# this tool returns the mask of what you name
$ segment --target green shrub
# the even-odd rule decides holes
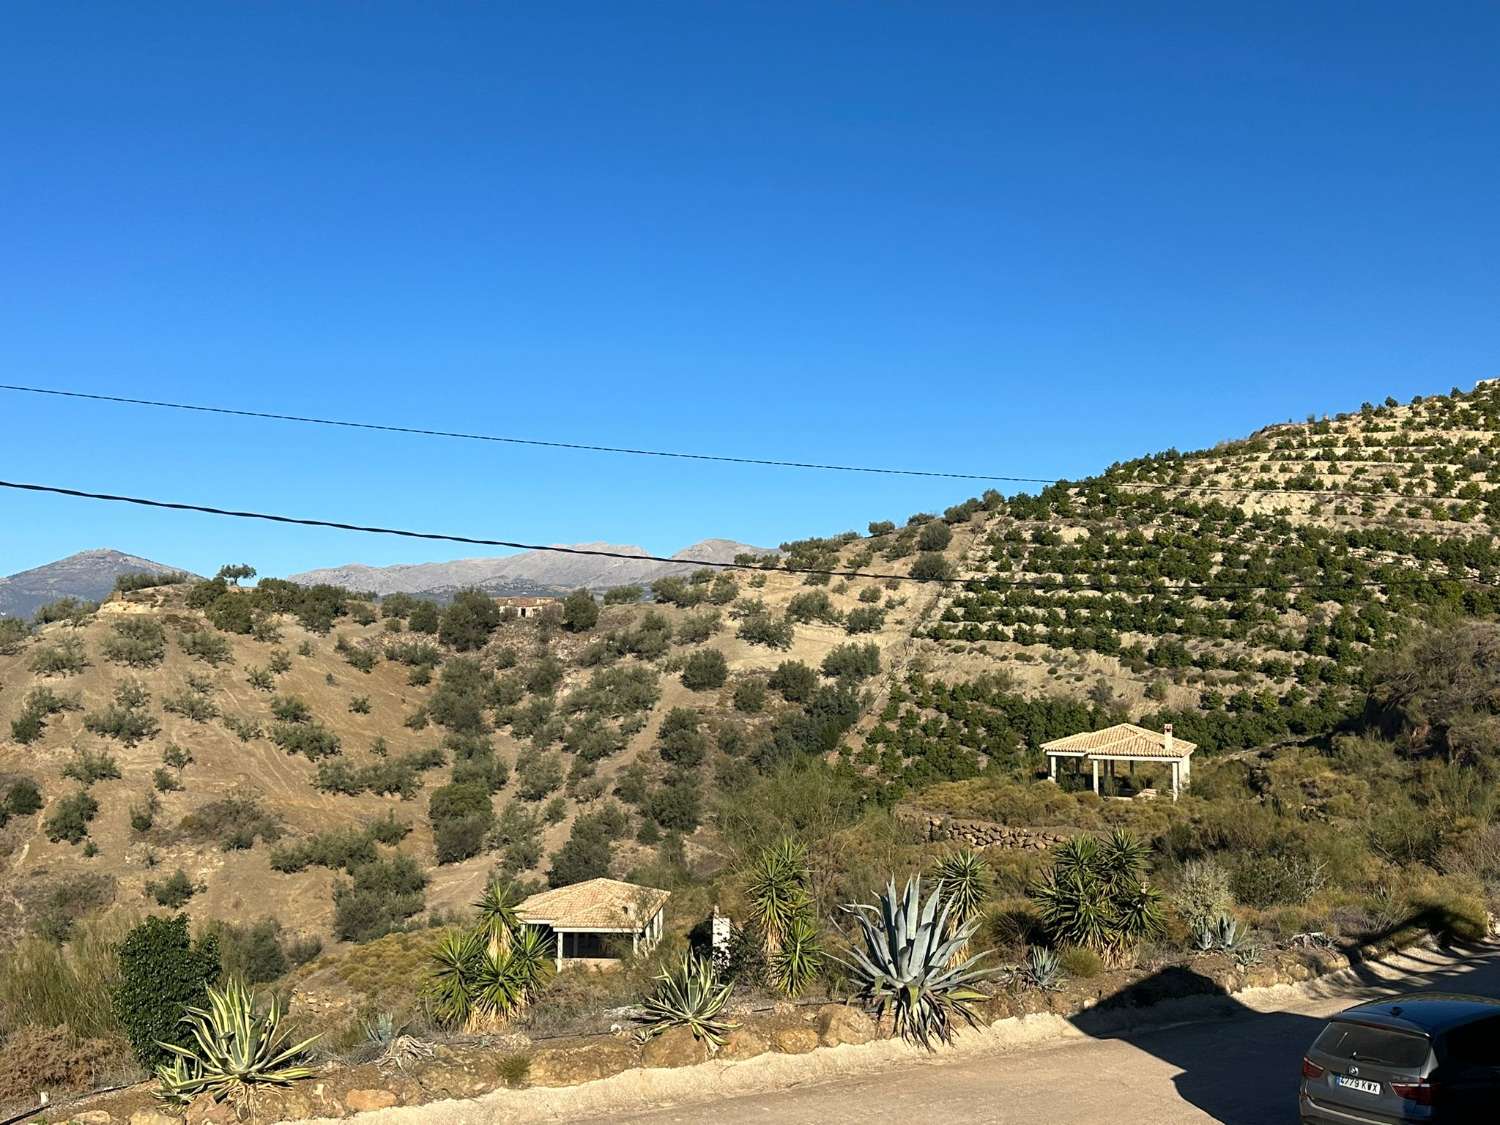
[[[737,633],[738,637],[748,643],[778,649],[785,649],[791,646],[794,634],[792,622],[784,618],[779,620],[766,611],[749,613],[742,618]]]
[[[423,909],[426,880],[412,856],[402,854],[386,859],[377,859],[356,869],[352,881],[336,883],[333,894],[335,910],[334,933],[341,940],[361,942],[372,940],[403,927],[408,920]]]
[[[31,668],[41,675],[66,675],[80,672],[89,665],[82,639],[72,636],[63,636],[51,643],[38,646],[32,655]]]
[[[0,655],[11,655],[18,652],[24,641],[30,636],[30,630],[26,622],[18,618],[10,617],[0,617]]]
[[[846,632],[853,635],[875,632],[883,627],[885,618],[884,610],[874,606],[862,605],[849,611],[844,622]]]
[[[603,598],[605,606],[632,604],[640,601],[645,596],[645,591],[640,585],[627,585],[625,586],[615,587],[606,591]]]
[[[159,905],[174,909],[179,908],[192,898],[197,889],[182,869],[178,868],[168,879],[160,881],[147,880],[145,884],[145,893]]]
[[[767,682],[770,689],[778,692],[787,702],[800,703],[808,701],[818,687],[818,676],[816,671],[800,661],[784,661],[774,671]]]
[[[6,813],[14,815],[29,815],[40,810],[42,803],[41,789],[32,778],[20,778],[10,784],[5,793],[3,807]]]
[[[165,635],[162,625],[152,617],[130,616],[116,620],[113,624],[113,635],[104,640],[102,650],[106,658],[112,662],[140,668],[152,667],[160,663],[165,653]]]
[[[878,674],[881,666],[879,647],[872,642],[863,645],[845,644],[835,647],[826,655],[821,665],[824,675],[835,678],[859,681]]]
[[[459,592],[449,606],[442,613],[436,630],[441,641],[460,652],[477,650],[483,647],[500,622],[500,611],[494,599],[480,590],[468,589]],[[418,615],[415,609],[410,618],[410,627],[418,631],[427,631],[418,629]]]
[[[231,661],[231,649],[228,641],[218,633],[205,629],[187,631],[178,637],[178,644],[184,653],[208,664],[215,666]]]
[[[600,613],[599,606],[591,592],[585,589],[576,589],[564,599],[562,609],[562,626],[570,632],[584,632],[594,628],[599,619]]]
[[[169,919],[149,917],[129,931],[118,951],[119,979],[113,997],[113,1008],[140,1063],[150,1071],[168,1062],[172,1056],[160,1043],[187,1044],[188,1031],[181,1021],[187,1008],[201,1006],[207,999],[207,986],[220,976],[218,944],[209,936],[194,942],[189,937],[187,916],[179,915]]]
[[[758,676],[751,676],[737,681],[733,695],[733,703],[736,710],[748,714],[759,713],[764,707],[766,699],[766,681]]]
[[[441,864],[461,861],[479,853],[484,849],[486,835],[495,820],[490,791],[486,784],[471,781],[446,785],[434,791],[429,802],[429,816],[434,835],[437,860]]]
[[[292,966],[309,960],[306,943],[288,939],[283,936],[280,924],[275,919],[265,918],[252,924],[238,925],[219,920],[210,921],[203,930],[219,944],[224,979],[239,978],[249,985],[267,983],[282,977]],[[321,949],[321,943],[314,940],[312,948]]]
[[[76,780],[86,787],[97,781],[119,779],[121,775],[117,760],[107,752],[80,747],[75,750],[73,756],[63,769],[63,776]]]
[[[316,722],[278,722],[273,724],[269,732],[270,740],[288,754],[301,755],[314,762],[340,753],[340,740],[336,734]]]
[[[77,844],[84,840],[88,834],[88,825],[98,813],[99,803],[85,790],[80,790],[66,797],[58,800],[44,820],[44,830],[50,841]]]
[[[1059,958],[1061,968],[1068,976],[1079,979],[1090,979],[1100,974],[1104,967],[1102,958],[1094,950],[1083,947],[1073,947],[1063,951]]]
[[[710,690],[722,687],[726,681],[728,672],[727,662],[722,652],[714,649],[701,649],[688,655],[681,674],[681,683],[690,690]]]
[[[124,682],[117,686],[113,695],[113,704],[101,712],[90,712],[84,716],[85,728],[101,736],[113,738],[130,747],[153,736],[159,731],[158,723],[145,711],[150,698],[144,687],[135,682]]]
[[[223,851],[250,849],[258,839],[272,844],[282,836],[281,823],[263,808],[257,798],[246,796],[229,796],[203,805],[182,820],[178,830],[186,839],[197,842],[217,842]]]
[[[953,568],[947,559],[940,553],[931,552],[919,554],[913,563],[910,571],[911,577],[921,580],[947,580],[953,578]]]

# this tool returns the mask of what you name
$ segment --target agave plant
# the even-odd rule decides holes
[[[665,970],[656,977],[657,986],[653,994],[645,1000],[640,1021],[645,1025],[641,1037],[650,1039],[674,1027],[688,1027],[696,1038],[718,1049],[735,1025],[721,1018],[734,984],[720,982],[710,960],[686,953],[679,963]]]
[[[883,1019],[889,1011],[897,1031],[905,1038],[933,1050],[933,1040],[951,1041],[956,1015],[974,1024],[973,1003],[984,998],[973,986],[993,975],[993,970],[977,967],[985,953],[955,963],[954,952],[971,941],[979,923],[977,918],[955,926],[940,884],[923,902],[921,878],[910,879],[901,893],[892,879],[874,904],[852,904],[846,907],[860,928],[863,948],[856,944],[846,964],[857,987],[857,995]]]
[[[768,968],[772,983],[785,996],[794,997],[802,993],[821,971],[826,960],[816,925],[811,917],[804,914],[794,918],[785,933],[779,949],[769,957]]]
[[[1245,934],[1239,923],[1232,917],[1226,914],[1219,916],[1214,925],[1216,946],[1225,952],[1233,954],[1244,944]]]
[[[1030,946],[1019,973],[1026,982],[1043,991],[1056,990],[1061,970],[1060,959],[1055,951],[1045,946]]]
[[[957,849],[942,857],[936,867],[935,873],[952,909],[952,921],[956,924],[963,924],[978,916],[989,895],[993,882],[993,872],[987,860],[975,849],[966,846]],[[966,944],[955,951],[955,960],[965,960],[969,952]]]
[[[792,924],[808,910],[810,876],[805,847],[791,838],[785,838],[763,850],[750,868],[746,881],[746,890],[751,906],[752,920],[761,933],[768,958],[775,955]]]
[[[313,1075],[314,1069],[301,1063],[308,1048],[319,1036],[288,1046],[289,1032],[281,1026],[283,1012],[274,996],[263,1014],[256,1015],[256,996],[237,978],[233,978],[222,988],[208,987],[208,1008],[188,1007],[182,1021],[189,1025],[194,1043],[187,1047],[159,1041],[158,1045],[174,1055],[172,1062],[157,1069],[161,1098],[184,1103],[205,1092],[216,1100],[241,1096],[257,1085],[285,1086]]]
[[[1202,919],[1193,925],[1191,937],[1192,948],[1197,952],[1204,953],[1212,952],[1218,946],[1218,933],[1215,924],[1206,919]]]

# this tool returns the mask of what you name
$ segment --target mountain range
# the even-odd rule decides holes
[[[530,551],[512,555],[377,567],[356,563],[289,575],[289,580],[305,585],[327,583],[382,595],[401,592],[442,598],[466,587],[477,587],[496,595],[552,594],[581,587],[598,590],[633,584],[645,585],[661,577],[688,573],[705,563],[732,561],[736,555],[773,553],[767,549],[723,539],[706,539],[674,553],[672,562],[652,561],[642,547],[598,542],[573,545],[578,548],[639,557],[617,558],[573,555],[548,551]],[[103,548],[83,551],[48,564],[0,579],[0,616],[29,617],[44,604],[67,596],[95,602],[110,593],[118,576],[135,572],[170,573],[181,569],[115,550]]]
[[[157,574],[173,573],[181,569],[108,548],[101,548],[82,551],[59,560],[0,579],[0,617],[29,617],[41,606],[66,596],[88,601],[98,601],[111,592],[117,577],[124,574],[146,572]]]

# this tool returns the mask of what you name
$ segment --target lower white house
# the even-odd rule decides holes
[[[616,964],[627,947],[634,953],[653,947],[662,938],[665,906],[670,897],[670,892],[607,878],[598,878],[534,894],[517,905],[517,911],[522,921],[541,928],[554,942],[557,969],[572,964],[603,968]]]

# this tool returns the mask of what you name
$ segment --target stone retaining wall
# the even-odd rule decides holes
[[[1045,850],[1068,839],[1071,835],[1066,830],[1012,826],[981,820],[951,818],[924,813],[905,813],[903,817],[925,826],[927,840],[937,842],[945,841],[960,842],[975,848],[992,848],[1016,850]]]

